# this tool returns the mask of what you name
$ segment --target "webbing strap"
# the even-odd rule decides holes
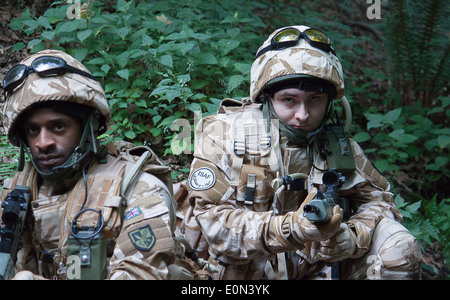
[[[125,170],[122,181],[120,193],[121,195],[125,196],[126,192],[130,190],[129,188],[131,183],[136,179],[139,172],[148,159],[151,155],[151,151],[146,151],[146,152],[142,154],[136,163],[127,162],[125,169]]]
[[[121,187],[121,196],[128,199],[135,186],[137,181],[138,175],[143,167],[147,163],[147,159],[152,156],[151,151],[145,151],[135,163],[128,161],[125,167],[125,171],[123,177]],[[166,191],[169,197],[162,197],[169,211],[170,221],[170,226],[173,232],[175,228],[176,222],[176,214],[174,205],[173,194],[166,185],[162,183],[157,185],[160,186]],[[155,176],[155,180],[161,181],[156,177]]]

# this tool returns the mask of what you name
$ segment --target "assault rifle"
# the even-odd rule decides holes
[[[21,247],[21,241],[24,230],[25,221],[29,211],[30,189],[25,186],[16,186],[16,188],[6,196],[2,203],[2,225],[0,225],[0,280],[7,280],[13,278],[15,274],[15,270],[14,268],[17,258],[17,254]]]
[[[337,189],[345,183],[345,176],[335,170],[325,171],[323,178],[323,183],[326,188],[325,194],[319,190],[313,200],[308,204],[304,206],[304,216],[313,223],[322,224],[329,222],[332,217],[333,206],[338,205],[342,208],[344,213],[343,220],[344,221],[348,220],[351,214],[350,204],[348,199],[340,198]],[[340,262],[336,262],[332,264],[331,278],[334,280],[340,278]]]
[[[325,193],[318,191],[314,199],[309,204],[304,206],[304,214],[307,219],[315,223],[325,223],[329,222],[332,216],[332,210],[335,205],[339,205],[344,211],[344,221],[350,217],[350,208],[348,200],[344,198],[340,198],[337,189],[345,183],[345,176],[335,170],[325,171],[323,178],[323,183],[326,188]]]

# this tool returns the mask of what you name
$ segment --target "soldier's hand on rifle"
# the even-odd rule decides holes
[[[343,211],[338,205],[333,208],[333,215],[331,219],[328,223],[318,225],[310,221],[303,216],[303,206],[311,201],[317,193],[317,189],[315,187],[306,198],[303,205],[296,211],[287,213],[286,215],[273,217],[270,224],[270,232],[275,234],[279,240],[295,248],[301,248],[306,242],[315,241],[324,241],[331,238],[340,228],[340,225],[342,221]]]
[[[345,223],[341,223],[339,231],[335,235],[329,239],[325,241],[320,242],[320,252],[318,255],[321,260],[329,262],[334,262],[343,260],[353,255],[356,249],[356,238],[355,234]]]

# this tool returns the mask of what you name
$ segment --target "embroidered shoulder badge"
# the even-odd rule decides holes
[[[215,174],[210,168],[202,167],[203,168],[196,169],[191,175],[189,182],[190,187],[195,190],[205,190],[210,188],[214,185],[216,181],[216,177]]]
[[[146,225],[130,232],[128,234],[133,245],[139,250],[147,251],[151,249],[154,245],[156,240],[156,238],[150,226],[151,225]]]

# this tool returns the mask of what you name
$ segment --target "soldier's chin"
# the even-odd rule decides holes
[[[61,164],[59,159],[55,159],[53,160],[45,161],[43,162],[39,161],[35,162],[39,170],[44,173],[51,173],[53,172],[53,168],[60,166]]]

